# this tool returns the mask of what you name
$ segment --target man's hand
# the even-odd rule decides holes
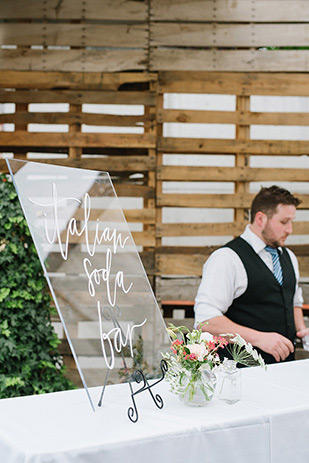
[[[256,342],[254,343],[256,347],[258,347],[265,352],[270,354],[274,357],[277,362],[285,360],[289,355],[290,353],[294,352],[294,347],[291,341],[278,333],[274,332],[260,332]]]
[[[305,336],[308,336],[309,334],[309,328],[303,328],[305,329],[298,330],[296,333],[297,337],[302,338]]]

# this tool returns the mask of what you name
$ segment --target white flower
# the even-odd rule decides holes
[[[207,332],[202,332],[200,336],[200,340],[207,341],[212,341],[213,339],[213,335],[211,333]]]
[[[203,344],[188,344],[187,347],[190,351],[191,354],[195,354],[197,357],[198,361],[203,361],[205,356],[207,352],[206,346]]]

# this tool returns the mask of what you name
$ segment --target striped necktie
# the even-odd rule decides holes
[[[279,258],[279,253],[277,249],[266,245],[265,250],[271,254],[273,266],[273,273],[276,279],[279,283],[281,286],[283,281],[282,270]]]

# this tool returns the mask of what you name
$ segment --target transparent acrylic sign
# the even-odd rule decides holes
[[[93,409],[97,401],[96,392],[88,387],[128,381],[134,370],[141,369],[144,374],[154,378],[160,375],[160,352],[165,350],[168,342],[165,325],[128,227],[108,173],[18,160],[7,160],[10,171],[34,242],[80,376]]]

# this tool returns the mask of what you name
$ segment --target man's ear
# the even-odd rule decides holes
[[[255,216],[254,223],[261,229],[263,229],[265,227],[267,220],[267,216],[262,211],[258,211]]]

